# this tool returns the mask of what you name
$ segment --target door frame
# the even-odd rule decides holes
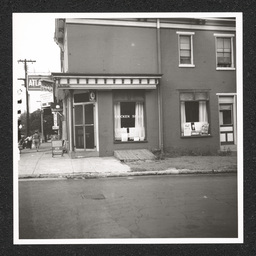
[[[237,112],[236,97],[236,93],[219,93],[215,94],[218,96],[218,120],[219,140],[219,147],[221,151],[224,151],[228,149],[228,148],[232,151],[237,151]],[[224,145],[221,145],[221,128],[219,116],[220,114],[220,105],[223,104],[228,104],[232,105],[232,113],[233,133],[233,143],[228,144]]]
[[[73,98],[73,135],[74,147],[74,151],[79,152],[90,152],[99,151],[98,135],[98,115],[97,92],[96,93],[96,100],[91,102],[84,102],[74,103],[74,96]],[[75,106],[80,105],[82,105],[83,107],[83,120],[84,122],[84,105],[89,105],[87,104],[91,104],[94,106],[93,109],[94,128],[94,142],[95,148],[93,149],[86,149],[86,138],[85,138],[84,139],[85,145],[84,143],[84,148],[76,148],[76,137],[75,126],[76,128],[75,121]],[[81,90],[73,92],[75,93],[73,94],[78,94],[90,92],[87,90]],[[84,123],[83,122],[83,127],[84,137],[85,137],[85,127]]]

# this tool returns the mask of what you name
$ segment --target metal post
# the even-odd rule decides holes
[[[44,112],[44,111],[45,110],[41,109],[41,132],[42,144],[44,141],[44,124],[43,126],[44,122],[43,117],[44,115],[43,116]]]
[[[26,60],[18,60],[18,64],[19,62],[23,62],[24,64],[25,76],[24,83],[25,81],[26,95],[26,113],[27,111],[26,120],[26,126],[27,124],[26,135],[28,138],[30,129],[29,124],[29,103],[28,88],[28,84],[27,67],[27,62],[37,62],[33,60],[28,60],[24,59]]]

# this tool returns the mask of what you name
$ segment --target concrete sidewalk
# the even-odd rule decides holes
[[[177,174],[207,173],[232,172],[236,172],[236,157],[192,157],[193,161],[190,160],[191,157],[181,157],[157,161],[149,161],[124,164],[114,157],[96,157],[72,159],[66,154],[62,155],[56,155],[52,158],[51,143],[42,143],[38,152],[34,149],[25,149],[21,151],[20,158],[18,165],[18,174],[19,178],[86,178],[109,177],[127,176],[150,175]],[[216,162],[222,162],[223,164],[218,168],[211,168],[216,166]],[[187,160],[187,164],[184,169],[184,164]],[[197,162],[197,165],[192,164]]]

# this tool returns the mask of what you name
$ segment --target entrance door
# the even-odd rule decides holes
[[[235,95],[226,95],[220,94],[218,98],[219,104],[219,118],[220,140],[220,149],[225,151],[225,150],[229,149],[233,151],[236,151],[236,133],[237,135],[236,128],[236,104]]]
[[[220,131],[220,139],[221,145],[227,145],[234,144],[234,133],[233,114],[233,108],[232,104],[220,104],[219,109],[219,113]]]
[[[95,117],[94,104],[96,103],[85,103],[83,104],[75,105],[74,107],[75,131],[75,143],[76,149],[84,149],[90,151],[90,150],[94,150],[96,149],[95,142],[95,131],[94,127],[95,127],[94,123]]]

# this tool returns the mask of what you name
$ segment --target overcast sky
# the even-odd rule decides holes
[[[25,77],[24,63],[18,63],[18,60],[35,60],[35,63],[28,63],[28,73],[41,73],[39,74],[54,72],[60,72],[60,53],[59,46],[54,42],[55,20],[55,16],[52,14],[37,14],[39,13],[28,14],[22,13],[13,15],[13,60],[14,76],[13,85],[15,89],[23,89],[22,96],[24,99],[22,102],[22,111],[25,110],[25,92],[24,87],[19,86],[25,82],[16,79]],[[29,92],[30,96],[30,113],[40,107],[40,92]]]

